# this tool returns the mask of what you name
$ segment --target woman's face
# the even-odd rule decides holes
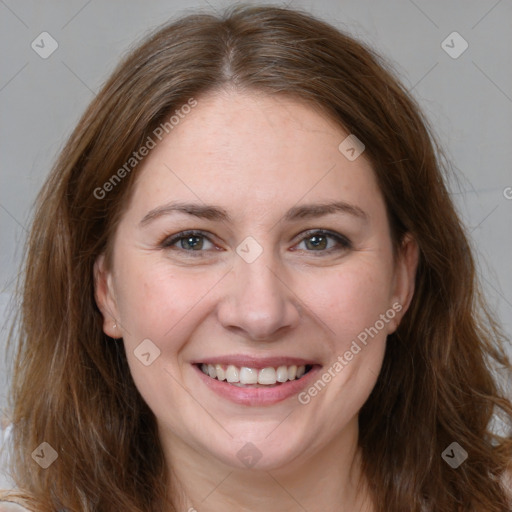
[[[164,446],[190,448],[197,454],[238,467],[277,468],[315,455],[357,430],[357,414],[371,392],[380,371],[387,335],[394,331],[412,296],[417,248],[410,241],[394,260],[385,205],[369,162],[349,140],[340,145],[349,134],[314,109],[291,99],[254,93],[224,92],[197,98],[197,104],[148,155],[140,165],[134,193],[116,231],[110,269],[100,257],[95,268],[97,299],[105,318],[104,331],[112,337],[122,337],[134,383],[156,417]]]

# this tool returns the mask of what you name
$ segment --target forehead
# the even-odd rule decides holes
[[[180,119],[170,132],[148,155],[139,169],[133,198],[134,206],[140,211],[177,198],[187,200],[221,205],[237,214],[269,213],[273,209],[289,208],[302,201],[323,200],[349,200],[364,209],[377,210],[384,205],[371,165],[363,154],[351,162],[338,147],[349,134],[330,118],[311,106],[292,98],[253,92],[222,91],[199,97],[196,106]]]

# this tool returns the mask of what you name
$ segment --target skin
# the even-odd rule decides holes
[[[219,511],[353,511],[374,510],[361,472],[358,447],[358,413],[374,386],[381,367],[387,336],[396,329],[412,298],[418,251],[410,236],[394,258],[385,204],[370,164],[363,154],[351,162],[337,148],[347,134],[334,122],[310,106],[282,96],[224,90],[198,98],[198,104],[143,161],[133,194],[115,234],[110,267],[101,255],[95,265],[96,298],[104,317],[105,334],[123,339],[132,375],[139,391],[156,416],[166,459],[171,469],[178,510]],[[294,396],[270,406],[238,405],[212,392],[199,377],[190,362],[230,354],[301,357],[322,364],[320,375],[348,350],[356,336],[374,323],[396,303],[403,307],[327,385],[305,405]],[[141,220],[153,209],[177,200],[223,207],[232,218],[228,222],[204,219],[181,213],[161,215],[142,225]],[[284,215],[293,206],[341,200],[365,211],[365,219],[343,212],[285,222]],[[178,241],[171,247],[162,247],[161,240],[189,229],[206,231],[196,250]],[[150,366],[142,365],[133,352],[143,339],[151,339],[161,354]],[[264,251],[253,263],[247,263],[235,250],[247,236],[253,237]],[[329,237],[317,248],[307,230],[326,229],[351,239],[348,249]],[[255,467],[247,468],[236,453],[250,441],[262,455]]]

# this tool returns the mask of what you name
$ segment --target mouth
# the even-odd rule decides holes
[[[268,366],[260,369],[246,366],[236,366],[232,364],[216,364],[198,363],[197,366],[204,374],[213,379],[238,387],[265,388],[279,386],[287,382],[298,380],[311,371],[314,366],[310,364],[304,365],[281,365],[276,367]]]
[[[215,358],[202,361],[193,362],[192,365],[201,381],[218,396],[240,405],[261,406],[274,404],[296,395],[302,390],[313,383],[315,378],[322,366],[312,361],[294,358],[268,358],[262,359],[238,356],[227,356],[223,358]]]

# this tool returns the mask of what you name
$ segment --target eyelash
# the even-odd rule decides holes
[[[333,252],[346,250],[352,248],[352,242],[346,237],[337,233],[322,229],[307,230],[298,243],[300,243],[315,236],[327,237],[335,240],[339,247],[332,247],[328,249],[317,251],[305,249],[305,251],[311,253],[319,253],[318,256],[329,254]],[[166,238],[160,243],[160,247],[164,249],[172,249],[182,251],[189,256],[197,257],[201,257],[205,250],[198,250],[196,251],[172,247],[179,241],[192,237],[202,237],[214,244],[208,237],[205,232],[196,230],[188,230],[176,234]]]

